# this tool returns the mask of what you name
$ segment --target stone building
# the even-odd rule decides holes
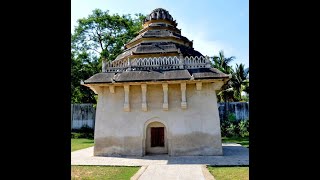
[[[216,93],[229,78],[229,76],[211,67],[209,59],[193,48],[193,42],[181,35],[181,29],[177,29],[177,23],[165,9],[159,8],[152,11],[144,21],[143,28],[136,37],[126,44],[124,52],[112,61],[103,62],[102,72],[94,75],[81,84],[92,89],[98,96],[96,115],[94,156],[113,156],[126,155],[143,156],[147,154],[167,154],[172,156],[187,155],[222,155],[220,123],[217,104]]]

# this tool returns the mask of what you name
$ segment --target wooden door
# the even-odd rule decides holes
[[[164,127],[152,127],[151,130],[151,147],[164,147]]]

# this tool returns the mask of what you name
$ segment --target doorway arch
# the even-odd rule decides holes
[[[158,120],[150,120],[145,123],[144,134],[144,148],[143,146],[144,151],[144,155],[161,154],[168,154],[168,130],[166,124]]]

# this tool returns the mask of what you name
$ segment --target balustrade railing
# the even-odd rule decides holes
[[[120,60],[107,62],[103,61],[102,66],[102,72],[117,72],[128,71],[149,70],[159,70],[182,69],[188,69],[205,68],[209,68],[211,67],[209,57],[201,56],[190,56],[185,57],[179,56],[181,57],[175,56],[166,56],[164,57],[157,57],[141,58],[137,58],[129,59],[131,58]]]

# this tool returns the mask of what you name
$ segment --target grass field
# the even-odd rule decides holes
[[[249,148],[249,137],[222,137],[222,142],[225,143],[229,142],[230,143],[236,143],[240,144],[245,147]]]
[[[249,167],[210,167],[209,165],[208,169],[210,173],[214,176],[216,180],[249,180]]]
[[[83,139],[71,139],[71,152],[77,150],[82,149],[93,146],[94,144],[94,140],[92,139],[87,139],[81,138]]]
[[[131,167],[111,166],[71,166],[71,179],[74,180],[124,180],[128,180],[141,168],[139,167]]]

